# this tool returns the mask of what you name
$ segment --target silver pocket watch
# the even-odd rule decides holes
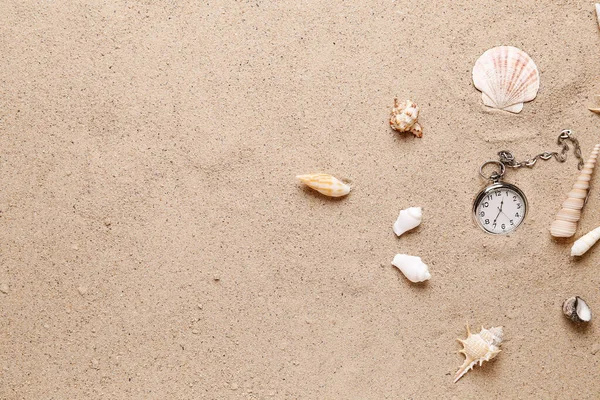
[[[528,211],[528,203],[523,191],[516,186],[502,181],[506,167],[515,168],[527,167],[532,168],[538,159],[547,160],[554,157],[558,162],[564,162],[569,148],[567,140],[573,142],[575,155],[579,161],[578,169],[582,168],[584,163],[578,141],[573,136],[571,130],[563,130],[558,138],[557,143],[562,146],[561,152],[543,152],[528,160],[517,162],[510,151],[499,151],[499,160],[492,160],[484,162],[480,167],[479,172],[484,179],[492,182],[476,196],[473,205],[473,218],[476,224],[487,233],[494,234],[508,234],[514,231],[524,220]],[[500,169],[493,171],[488,177],[484,173],[484,168],[490,165],[496,165]]]
[[[505,171],[505,165],[499,161],[487,161],[480,168],[480,175],[485,178],[491,180],[492,184],[483,189],[477,196],[473,205],[473,213],[475,221],[485,232],[492,234],[508,234],[517,228],[523,221],[527,213],[528,207],[527,199],[522,191],[514,185],[506,183],[501,180]],[[500,171],[495,171],[488,177],[484,176],[483,169],[490,164],[496,164],[500,167]]]

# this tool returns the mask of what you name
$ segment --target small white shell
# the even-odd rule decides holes
[[[390,125],[393,130],[400,132],[410,132],[417,137],[422,138],[422,129],[420,125],[417,121],[420,109],[416,104],[409,100],[404,101],[403,103],[399,103],[397,97],[394,101],[394,107],[392,110],[390,117]]]
[[[583,299],[578,296],[574,296],[566,300],[563,304],[563,314],[574,322],[589,322],[592,317],[591,309]]]
[[[321,174],[316,174],[298,175],[297,178],[302,182],[313,189],[326,196],[333,197],[339,197],[347,195],[350,191],[350,186],[349,186],[331,175],[319,173]]]
[[[466,339],[456,339],[463,344],[463,349],[459,351],[465,355],[465,360],[463,364],[455,374],[454,384],[465,374],[477,364],[482,365],[484,361],[488,361],[496,357],[500,351],[499,347],[503,338],[503,327],[495,327],[488,329],[482,328],[478,334],[472,334],[467,324],[467,331],[468,335]]]
[[[427,265],[423,263],[420,257],[413,256],[401,254],[397,254],[393,259],[392,264],[396,267],[412,282],[422,282],[431,278],[431,276]]]
[[[401,211],[396,221],[393,226],[393,230],[397,236],[400,236],[407,231],[412,229],[420,225],[422,218],[422,209],[419,207],[410,207]]]
[[[540,81],[538,68],[529,55],[516,47],[508,46],[499,46],[488,50],[481,55],[475,64],[472,74],[475,87],[482,92],[482,99],[485,105],[494,108],[500,109],[514,113],[519,113],[523,107],[523,103],[533,100],[536,96],[539,88]]]
[[[598,227],[583,236],[576,241],[573,245],[571,249],[571,256],[580,256],[587,252],[600,238],[600,227]]]

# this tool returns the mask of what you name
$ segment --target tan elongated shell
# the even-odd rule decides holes
[[[538,68],[529,55],[516,47],[508,46],[499,46],[488,50],[481,55],[474,65],[472,74],[475,87],[482,92],[482,99],[485,105],[489,107],[500,109],[514,113],[519,113],[523,107],[523,103],[533,100],[536,96],[539,88],[540,80]]]
[[[572,237],[576,231],[577,225],[581,215],[581,211],[585,203],[589,188],[591,179],[598,155],[600,151],[600,144],[596,144],[588,160],[581,171],[572,189],[567,195],[567,199],[563,202],[562,207],[557,214],[555,219],[551,226],[550,230],[553,237]]]
[[[347,195],[350,191],[350,186],[331,175],[320,173],[318,174],[314,174],[298,175],[297,178],[302,182],[311,188],[326,196],[333,197],[341,197]]]
[[[417,121],[420,109],[416,104],[409,100],[399,103],[397,97],[394,101],[394,106],[390,115],[390,125],[393,130],[400,132],[409,132],[418,137],[422,137],[422,129],[420,125]]]
[[[463,349],[459,351],[465,355],[465,360],[463,364],[456,373],[454,381],[455,383],[465,374],[477,364],[482,365],[484,361],[488,361],[494,358],[501,351],[499,348],[503,338],[503,327],[495,327],[488,329],[482,328],[478,334],[472,334],[467,324],[467,331],[468,335],[466,339],[456,339],[463,344]]]

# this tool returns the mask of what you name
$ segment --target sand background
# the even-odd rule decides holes
[[[486,184],[476,173],[480,164],[505,147],[521,158],[557,148],[555,141],[561,129],[574,129],[586,157],[599,139],[599,117],[586,109],[599,89],[600,36],[592,2],[576,1],[352,1],[214,1],[9,1],[0,2],[0,283],[9,286],[0,296],[0,399],[264,399],[598,398],[599,392],[600,332],[596,321],[586,328],[574,328],[559,311],[565,297],[580,294],[600,314],[598,247],[577,262],[569,258],[569,245],[551,242],[547,228],[577,173],[572,153],[565,165],[550,161],[529,170],[509,171],[506,180],[521,187],[531,203],[527,222],[508,238],[485,235],[471,221],[472,199]],[[517,46],[529,52],[541,71],[540,95],[518,115],[486,110],[471,82],[471,66],[484,50],[502,44]],[[464,336],[466,320],[474,327],[504,325],[506,338],[500,357],[452,384],[452,376],[463,360],[456,338]],[[353,192],[346,198],[333,201],[299,186],[295,174],[323,171],[351,181]],[[390,131],[387,118],[395,96],[420,104],[423,139]],[[395,253],[419,254],[430,266],[433,277],[425,286],[412,285],[389,264]],[[423,206],[424,223],[398,240],[391,229],[400,208]],[[597,176],[577,235],[600,225],[600,180]]]

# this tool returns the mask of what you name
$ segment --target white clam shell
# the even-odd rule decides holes
[[[600,227],[598,227],[583,236],[576,241],[573,245],[571,249],[571,256],[580,256],[587,252],[600,238]]]
[[[402,254],[398,254],[393,258],[392,264],[396,267],[412,282],[422,282],[431,278],[431,276],[427,265],[423,263],[420,257],[413,256]]]
[[[393,226],[393,230],[397,236],[400,236],[407,231],[413,229],[419,225],[420,225],[422,218],[422,209],[419,207],[411,207],[401,211],[396,221]]]
[[[488,50],[481,55],[474,65],[472,74],[475,87],[482,92],[482,99],[485,105],[494,108],[500,109],[514,113],[519,113],[523,107],[523,103],[533,100],[536,96],[539,88],[540,80],[538,68],[529,55],[516,47],[508,46],[499,46]]]

